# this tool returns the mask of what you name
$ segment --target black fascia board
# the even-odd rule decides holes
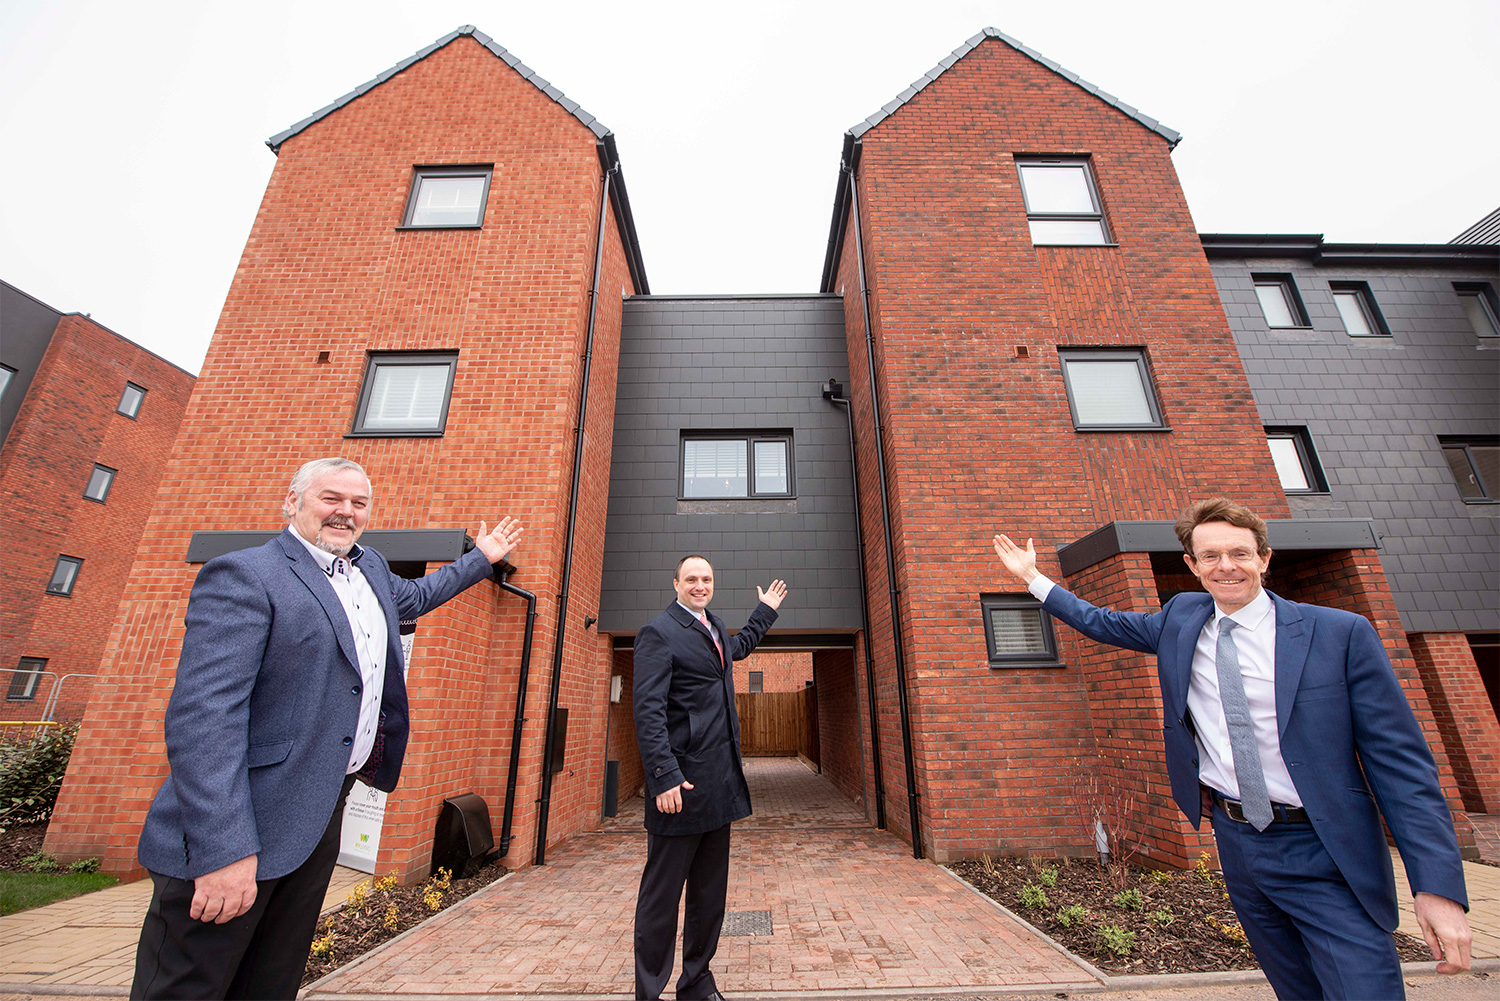
[[[645,271],[632,211],[616,145],[615,135],[611,131],[602,136],[595,145],[602,169],[616,172],[609,192],[635,295],[650,295],[650,290]]]
[[[464,529],[439,529],[389,530],[367,530],[361,536],[361,543],[380,552],[390,562],[452,562],[474,547],[473,541]],[[193,533],[184,561],[193,564],[202,563],[221,555],[261,545],[279,535],[280,531],[198,531]]]
[[[1118,554],[1129,552],[1160,553],[1182,553],[1182,547],[1175,533],[1174,521],[1114,521],[1057,550],[1063,576],[1070,576]],[[1354,549],[1377,549],[1381,546],[1370,519],[1276,519],[1267,521],[1268,542],[1273,551],[1336,551]]]
[[[839,260],[841,256],[849,209],[849,186],[844,175],[857,170],[862,151],[862,142],[856,138],[852,132],[847,132],[844,137],[829,234],[819,291],[823,293],[832,293]]]
[[[1321,234],[1205,234],[1199,233],[1206,256],[1213,258],[1291,257],[1307,259],[1317,264],[1336,265],[1451,266],[1500,265],[1500,244],[1395,244],[1373,243],[1326,243]]]

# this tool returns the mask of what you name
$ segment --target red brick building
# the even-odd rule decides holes
[[[60,312],[0,281],[0,485],[0,508],[8,561],[0,605],[0,677],[6,692],[0,718],[13,722],[49,719],[64,723],[81,721],[148,515],[194,383],[195,377],[81,314]]]

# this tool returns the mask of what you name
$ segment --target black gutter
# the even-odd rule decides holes
[[[648,296],[650,292],[627,191],[613,133],[605,135],[597,146],[601,163],[605,171],[613,173],[614,181],[609,187],[611,204],[615,212],[617,228],[620,233],[635,294]]]
[[[1411,266],[1494,265],[1500,258],[1500,247],[1495,244],[1417,244],[1327,243],[1320,234],[1199,234],[1199,238],[1206,255],[1211,258],[1244,257],[1285,257],[1304,258],[1320,264]]]
[[[848,180],[848,206],[852,214],[868,366],[883,527],[898,698],[905,760],[913,857],[923,858],[920,833],[919,796],[916,787],[900,610],[900,599],[895,566],[889,499],[874,345],[870,296],[862,247],[862,235],[855,170],[860,148],[859,141],[853,141],[853,157],[844,161],[840,168]]]
[[[853,480],[854,517],[856,526],[862,625],[863,629],[869,716],[870,720],[872,759],[874,763],[874,792],[877,815],[877,829],[886,829],[883,777],[881,765],[871,629],[868,608],[867,586],[864,560],[865,550],[862,527],[857,454],[855,445],[854,426],[851,401],[843,395],[843,387],[831,377],[823,392],[824,399],[844,409],[849,426],[849,442]]]
[[[576,518],[581,478],[582,451],[585,434],[592,354],[605,238],[605,224],[612,180],[619,170],[618,159],[604,170],[599,212],[596,252],[590,302],[578,414],[575,431],[571,488],[568,506],[568,519],[560,587],[544,748],[542,760],[542,778],[535,859],[537,865],[545,864],[545,851],[552,785],[552,765],[556,736],[556,714],[559,698],[571,570],[575,541]],[[600,163],[608,164],[607,150],[600,142]]]
[[[510,584],[506,579],[516,568],[504,561],[493,567],[494,577],[501,589],[527,600],[527,614],[518,681],[518,692],[514,717],[512,740],[509,755],[507,788],[498,856],[503,858],[509,854],[518,776],[520,749],[525,719],[524,715],[528,684],[534,624],[537,614],[537,596],[532,592]]]
[[[841,169],[836,191],[820,285],[820,293],[832,293],[838,262],[841,256],[848,209],[848,196],[849,186],[844,182],[845,164],[850,172],[857,169],[862,150],[851,133],[845,133],[841,155]]]

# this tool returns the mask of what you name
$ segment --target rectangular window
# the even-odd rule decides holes
[[[479,228],[482,224],[492,170],[491,166],[469,166],[465,167],[416,167],[402,228]]]
[[[133,419],[137,418],[146,393],[146,389],[128,381],[117,406],[117,412]]]
[[[1306,427],[1266,427],[1266,432],[1269,446],[1282,488],[1287,493],[1323,493],[1329,491],[1316,455],[1310,435]]]
[[[83,494],[84,498],[103,503],[107,497],[117,470],[99,464],[95,464]]]
[[[434,436],[443,434],[456,370],[457,352],[423,352],[402,354],[371,354],[351,434],[357,436]]]
[[[1026,159],[1017,162],[1033,245],[1104,245],[1110,242],[1103,215],[1101,200],[1087,161],[1080,159]]]
[[[1390,336],[1390,331],[1381,314],[1367,283],[1363,282],[1330,282],[1330,288],[1337,308],[1348,334],[1352,336]]]
[[[684,434],[681,450],[681,499],[724,499],[770,497],[791,497],[794,493],[791,434],[782,432],[733,435]]]
[[[1143,349],[1127,349],[1059,349],[1070,408],[1076,429],[1128,429],[1165,427],[1152,386]]]
[[[1493,503],[1500,499],[1500,437],[1487,436],[1473,438],[1439,437],[1443,452],[1463,500],[1467,503]]]
[[[1453,286],[1468,319],[1476,335],[1489,338],[1500,337],[1500,307],[1493,286],[1485,282],[1454,282]]]
[[[1292,277],[1288,274],[1256,274],[1252,276],[1256,294],[1268,325],[1273,328],[1304,327],[1311,326]]]
[[[1059,666],[1055,635],[1051,617],[1032,595],[981,595],[981,606],[985,629],[989,662],[992,667]]]
[[[46,588],[46,593],[55,595],[68,596],[73,592],[83,559],[64,555],[59,557],[55,566],[54,572]]]
[[[7,389],[16,373],[16,370],[6,365],[0,365],[0,400],[3,400]]]
[[[748,674],[748,691],[751,693],[759,693],[763,692],[763,672],[757,671],[750,671]]]
[[[34,701],[43,671],[47,662],[46,658],[20,657],[18,668],[14,669],[6,697],[7,701]]]

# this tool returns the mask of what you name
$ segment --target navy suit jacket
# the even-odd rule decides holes
[[[1381,815],[1399,847],[1413,892],[1431,892],[1467,905],[1462,864],[1452,822],[1431,753],[1374,628],[1364,617],[1336,609],[1288,601],[1270,593],[1276,616],[1275,671],[1277,717],[1281,754],[1316,833],[1364,908],[1380,927],[1393,931],[1398,925],[1397,897]],[[1187,703],[1192,660],[1199,635],[1213,613],[1213,600],[1207,593],[1179,594],[1155,614],[1116,612],[1096,607],[1056,585],[1043,603],[1047,611],[1095,640],[1158,656],[1167,763],[1174,799],[1196,828],[1201,822],[1199,755]]]
[[[149,871],[191,880],[250,855],[258,855],[257,879],[272,879],[293,871],[311,855],[332,816],[347,769],[360,709],[362,680],[352,630],[341,602],[317,560],[287,529],[262,546],[217,557],[204,565],[192,587],[175,684],[164,722],[170,772],[146,816],[137,858]],[[490,564],[478,548],[416,582],[394,575],[381,553],[360,546],[353,556],[385,613],[388,639],[380,727],[372,755],[359,776],[375,787],[390,792],[397,783],[410,730],[399,623],[432,610],[491,573]]]
[[[726,645],[722,661],[711,637],[685,608],[675,602],[638,632],[634,644],[633,711],[646,788],[645,828],[653,834],[680,835],[705,833],[750,815],[751,805],[740,753],[739,723],[734,700],[732,663],[749,656],[777,617],[777,611],[760,602],[741,631],[731,638],[722,620],[708,610],[707,615]],[[682,791],[683,811],[665,815],[656,809],[654,797],[687,779],[695,788]]]

